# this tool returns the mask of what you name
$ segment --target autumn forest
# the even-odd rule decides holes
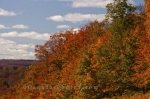
[[[5,94],[0,94],[0,99],[111,99],[149,99],[150,95],[149,90],[150,92],[150,0],[145,0],[145,5],[137,6],[128,3],[128,0],[113,0],[113,3],[107,4],[107,12],[105,16],[105,20],[100,22],[96,20],[89,23],[76,31],[72,30],[67,30],[64,32],[59,32],[49,37],[49,40],[44,43],[40,45],[36,45],[35,50],[36,61],[24,70],[24,76],[17,81],[14,85],[9,88]]]

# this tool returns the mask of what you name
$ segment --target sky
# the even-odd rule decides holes
[[[106,8],[105,6],[109,3],[113,1],[114,0],[0,0],[0,59],[35,59],[34,52],[35,45],[39,44],[43,44],[46,40],[48,40],[50,35],[52,35],[57,32],[62,31],[66,29],[75,29],[79,28],[83,26],[91,21],[96,20],[100,21],[103,20],[106,12]],[[130,2],[137,5],[142,4],[143,4],[143,0],[130,0]]]

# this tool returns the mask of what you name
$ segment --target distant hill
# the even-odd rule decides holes
[[[19,82],[23,78],[25,70],[27,69],[26,67],[30,66],[33,62],[35,60],[17,60],[7,59],[3,59],[1,60],[0,61],[0,96],[5,93],[9,90],[10,90],[10,88]]]
[[[28,66],[32,64],[34,60],[19,60],[7,59],[3,59],[1,60],[0,61],[0,66],[8,66],[6,67],[13,66]]]

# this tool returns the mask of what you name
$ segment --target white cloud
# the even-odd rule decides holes
[[[28,29],[28,26],[22,24],[18,24],[11,27],[14,29]]]
[[[43,2],[47,2],[52,0],[32,0],[35,2],[41,2],[42,1]]]
[[[10,27],[0,24],[0,29],[28,29],[29,27],[25,25],[21,24],[14,25]]]
[[[74,34],[79,33],[80,29],[81,28],[70,28],[72,29],[67,29],[61,32],[61,33],[65,34],[67,32],[65,31],[70,31]]]
[[[16,42],[9,40],[3,39],[5,38],[0,38],[0,47],[1,45],[0,52],[1,52],[0,55],[0,59],[34,59],[34,53],[30,51],[27,50],[30,49],[32,48],[33,50],[34,45],[28,44],[29,45],[25,44],[17,44]]]
[[[0,35],[2,37],[15,37],[19,34],[15,31],[14,32],[2,33]]]
[[[112,0],[59,0],[62,1],[67,2],[71,2],[72,6],[72,7],[77,8],[86,7],[99,8],[105,8],[107,4],[111,3],[114,1]],[[130,3],[134,4],[136,3],[132,0],[129,0]]]
[[[94,7],[101,8],[105,8],[107,4],[112,2],[114,0],[73,0],[72,5],[72,6],[76,8],[83,7],[93,7],[96,8]]]
[[[16,13],[12,11],[8,11],[1,8],[0,9],[0,16],[16,16]]]
[[[0,29],[7,29],[9,28],[4,25],[0,24]]]
[[[1,33],[0,35],[1,37],[10,38],[18,37],[31,39],[38,40],[48,40],[50,34],[49,33],[45,33],[31,32],[20,32],[20,33],[16,31],[12,31],[14,32]]]
[[[79,28],[74,28],[73,31],[75,32],[77,32],[81,29]]]
[[[67,29],[72,28],[68,25],[59,25],[55,28],[60,29]]]
[[[65,15],[64,16],[58,15],[48,17],[47,19],[50,20],[58,22],[63,22],[64,21],[71,22],[75,23],[75,22],[90,21],[96,20],[100,21],[104,19],[105,15],[106,14],[88,14],[74,13],[70,13]]]
[[[100,8],[105,8],[107,4],[113,2],[113,0],[59,0],[62,1],[67,2],[71,2],[72,6],[72,7],[77,8],[83,7],[87,7]]]
[[[54,15],[56,16],[51,16],[45,19],[50,20],[54,20],[52,21],[60,22],[64,21],[64,20],[63,16],[59,15]]]

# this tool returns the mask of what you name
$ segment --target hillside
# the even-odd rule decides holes
[[[6,59],[8,60],[0,60],[0,96],[7,92],[7,91],[11,90],[12,86],[13,86],[19,82],[23,77],[25,70],[26,72],[27,67],[33,63],[33,60],[12,60]]]
[[[149,8],[150,1],[147,0],[145,6],[145,12],[137,12],[136,7],[128,3],[127,4],[127,0],[114,0],[114,2],[107,5],[107,10],[106,19],[101,22],[94,21],[82,27],[79,31],[75,32],[70,30],[50,36],[49,40],[42,45],[37,45],[35,49],[35,54],[38,60],[28,68],[23,78],[20,83],[14,86],[14,90],[0,97],[6,99],[94,99],[117,98],[124,99],[122,98],[137,99],[144,99],[149,98],[150,84],[150,50],[149,27],[149,15],[150,6]]]
[[[34,60],[18,60],[6,59],[8,60],[1,59],[0,62],[0,67],[3,66],[9,67],[18,66],[28,66],[32,64]]]

